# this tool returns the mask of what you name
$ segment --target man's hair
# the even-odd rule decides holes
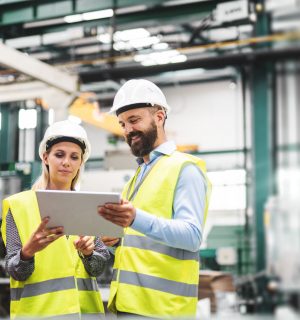
[[[156,105],[149,107],[150,112],[153,114],[158,111],[161,110],[163,111],[165,116],[164,118],[163,127],[165,126],[165,122],[167,118],[167,114],[165,109],[159,105],[154,104]]]

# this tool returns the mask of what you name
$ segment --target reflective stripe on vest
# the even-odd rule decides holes
[[[198,297],[198,285],[186,284],[181,282],[173,281],[143,274],[128,271],[120,270],[119,282],[142,287],[156,290],[169,293],[176,295],[188,297]],[[114,278],[116,278],[117,272],[113,272]]]
[[[74,277],[69,277],[65,278],[62,278],[50,280],[43,281],[38,283],[28,284],[27,284],[22,288],[11,288],[11,300],[16,301],[21,299],[21,297],[23,298],[37,296],[42,294],[54,292],[63,290],[74,289],[76,288],[74,280]]]
[[[191,252],[186,250],[170,247],[151,239],[148,237],[134,235],[130,235],[126,234],[124,240],[124,246],[137,248],[147,250],[149,250],[160,253],[170,256],[179,260],[194,260],[199,261],[199,252]]]
[[[77,284],[78,290],[87,291],[94,291],[98,292],[99,290],[97,282],[95,279],[83,278],[77,278]]]

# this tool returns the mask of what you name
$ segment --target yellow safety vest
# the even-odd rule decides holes
[[[75,236],[70,236],[69,238],[63,237],[58,239],[43,250],[34,254],[35,266],[34,271],[30,277],[25,281],[17,281],[10,277],[11,297],[11,318],[35,317],[39,318],[44,317],[58,316],[62,320],[64,315],[69,318],[71,314],[73,319],[83,319],[89,315],[104,314],[104,309],[97,282],[95,278],[88,275],[73,243]],[[22,245],[26,243],[32,234],[37,228],[41,221],[36,196],[34,191],[25,191],[6,198],[3,202],[3,215],[2,232],[5,245],[6,243],[6,216],[10,209],[19,233]]]
[[[154,317],[189,317],[195,315],[198,298],[199,264],[199,252],[191,252],[186,250],[170,247],[160,242],[154,240],[130,228],[126,228],[124,238],[121,245],[116,249],[113,279],[111,285],[108,305],[110,310],[114,312],[118,311]],[[204,161],[196,157],[175,151],[171,156],[163,156],[158,160],[141,185],[133,200],[133,205],[137,208],[167,219],[172,219],[172,207],[178,178],[183,167],[190,163],[197,165],[205,176],[207,190],[206,194],[205,219],[207,212],[211,186],[209,181],[206,177],[206,170]],[[131,194],[137,175],[124,187],[123,197]]]

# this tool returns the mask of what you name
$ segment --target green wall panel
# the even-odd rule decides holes
[[[67,15],[73,14],[72,2],[68,0],[67,1],[55,2],[46,4],[42,4],[37,7],[37,18],[40,19],[50,18]]]
[[[4,11],[2,15],[2,20],[1,22],[5,24],[5,23],[9,23],[9,24],[13,23],[17,23],[22,22],[32,21],[34,17],[34,12],[33,7],[28,7],[24,8],[20,8],[11,10]]]
[[[113,7],[113,1],[111,0],[102,1],[90,0],[78,0],[76,3],[76,11],[79,12],[90,11],[94,11],[106,9],[109,9]]]

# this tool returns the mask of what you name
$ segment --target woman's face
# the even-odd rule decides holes
[[[82,163],[82,151],[80,147],[76,144],[71,142],[61,142],[52,146],[49,153],[44,153],[44,163],[48,166],[49,170],[49,188],[61,188],[65,189],[70,190],[72,181],[76,176],[79,170]]]

